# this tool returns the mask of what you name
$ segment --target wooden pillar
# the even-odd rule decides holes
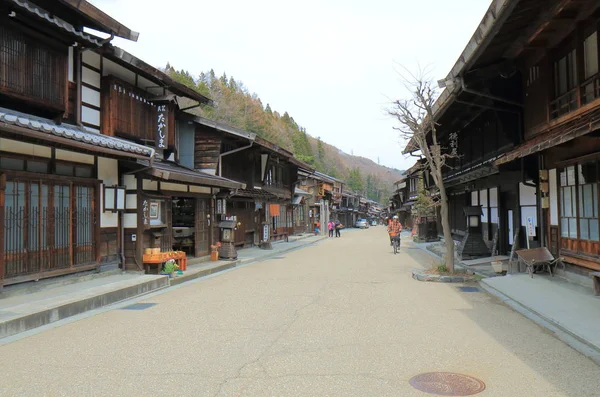
[[[2,291],[4,283],[5,267],[4,239],[4,234],[5,201],[6,178],[6,174],[0,174],[0,292]]]
[[[96,261],[99,268],[100,267],[101,261],[101,226],[100,224],[101,220],[102,208],[100,208],[101,196],[101,185],[97,183],[94,187],[94,198],[92,204],[92,213],[94,224],[94,234],[93,238],[94,244]],[[96,164],[95,170],[96,174],[98,169]],[[96,159],[97,162],[97,156]]]
[[[144,200],[143,191],[143,178],[139,176],[136,176],[137,190],[137,211],[136,234],[137,232],[135,247],[135,253],[136,263],[139,269],[141,265],[143,270],[143,243],[144,239],[143,236],[145,228],[144,221],[144,217],[143,204]]]

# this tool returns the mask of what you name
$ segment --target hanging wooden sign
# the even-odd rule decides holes
[[[156,148],[160,150],[167,149],[168,143],[168,109],[167,105],[157,105],[157,119],[156,142]]]

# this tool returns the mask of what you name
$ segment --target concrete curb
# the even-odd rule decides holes
[[[419,281],[430,282],[453,283],[466,283],[476,281],[472,275],[456,276],[443,275],[433,274],[424,273],[424,269],[413,269],[412,274],[413,278]]]
[[[559,339],[574,349],[587,357],[600,366],[600,346],[597,346],[564,327],[552,319],[545,316],[525,305],[513,299],[490,285],[484,279],[479,282],[480,287],[488,293],[500,299],[505,304],[547,330],[551,332]]]
[[[93,288],[89,290],[83,299],[78,298],[70,301],[68,299],[62,302],[52,302],[48,306],[37,312],[20,315],[8,319],[0,323],[0,339],[26,331],[95,309],[146,294],[169,286],[168,277],[155,277],[150,280],[131,285],[125,285],[121,288],[114,290],[106,291],[107,286]]]
[[[459,260],[455,257],[455,266],[473,273],[483,278],[496,277],[465,265]],[[422,244],[432,244],[430,243],[415,243],[413,242],[416,247],[423,251],[440,260],[444,259],[439,255],[429,249],[428,246],[422,246]]]

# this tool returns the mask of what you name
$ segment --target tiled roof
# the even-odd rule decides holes
[[[3,108],[0,107],[0,126],[3,123],[24,128],[35,131],[89,144],[93,146],[101,147],[148,157],[153,156],[153,150],[148,147],[114,137],[106,136],[98,133],[87,131],[82,128],[73,125],[65,124],[58,125],[51,120]]]
[[[53,24],[59,28],[84,40],[97,46],[102,44],[99,39],[91,35],[78,31],[69,23],[55,16],[51,16],[49,12],[26,0],[12,0],[13,3],[32,14],[44,20]]]
[[[145,173],[164,181],[175,182],[205,186],[209,186],[236,189],[245,187],[245,184],[222,177],[191,169],[169,161],[162,161],[158,160],[153,162],[152,167],[146,170]],[[149,160],[138,160],[137,163],[146,167],[150,167]]]
[[[256,198],[268,200],[277,200],[278,198],[277,196],[270,193],[264,190],[260,189],[238,189],[234,196],[235,197]]]

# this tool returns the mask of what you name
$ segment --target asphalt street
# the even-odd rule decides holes
[[[431,265],[436,261],[403,238],[401,254],[394,256],[383,226],[362,230],[343,231],[341,236],[262,262],[256,263],[146,297],[138,302],[155,304],[141,310],[107,309],[77,321],[58,324],[44,331],[0,346],[0,396],[429,396],[408,383],[417,374],[436,371],[465,374],[481,380],[487,388],[477,396],[527,397],[572,396],[600,396],[600,367],[501,302],[482,291],[463,292],[455,285],[420,282],[411,279],[411,269]]]

